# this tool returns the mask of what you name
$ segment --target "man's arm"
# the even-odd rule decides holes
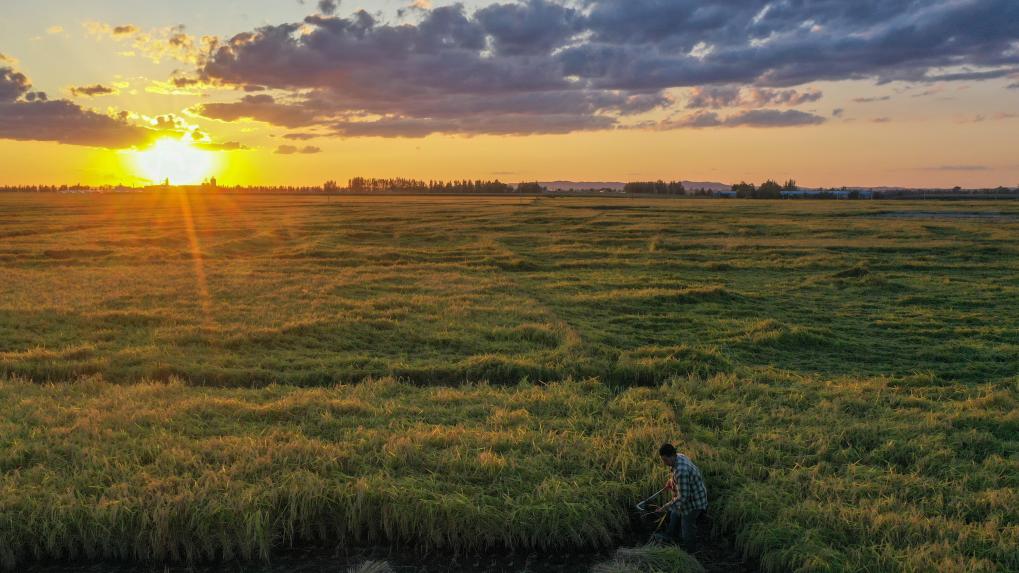
[[[682,501],[682,489],[680,480],[678,475],[674,472],[669,481],[672,486],[672,489],[674,497],[671,501],[659,508],[659,511],[664,512],[677,505]]]

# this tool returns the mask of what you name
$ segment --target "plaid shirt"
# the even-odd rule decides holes
[[[706,510],[708,506],[706,487],[701,473],[695,464],[685,455],[677,454],[676,462],[673,468],[673,481],[677,489],[677,496],[679,500],[673,508],[684,514],[697,509]]]

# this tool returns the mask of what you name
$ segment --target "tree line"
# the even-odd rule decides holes
[[[642,194],[679,195],[686,195],[686,190],[682,182],[676,181],[667,182],[660,180],[652,181],[634,182],[626,183],[623,188],[624,193]]]
[[[515,186],[497,180],[455,180],[447,181],[431,180],[427,181],[403,178],[374,178],[354,177],[349,180],[346,192],[421,192],[444,193],[483,193],[488,194],[511,193],[540,193],[548,190],[536,182],[522,182]],[[324,190],[330,192],[340,190],[335,181],[327,181],[323,186]]]
[[[764,199],[781,199],[783,192],[794,192],[799,190],[795,180],[790,179],[783,185],[773,180],[769,179],[757,187],[752,183],[741,182],[732,185],[732,191],[736,193],[737,198]]]

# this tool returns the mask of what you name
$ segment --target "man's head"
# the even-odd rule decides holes
[[[659,449],[659,455],[664,465],[671,467],[676,463],[677,450],[671,443],[664,443]]]

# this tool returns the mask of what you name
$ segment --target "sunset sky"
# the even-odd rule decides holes
[[[173,0],[35,0],[4,3],[0,20],[0,184],[60,183],[143,184],[164,174],[183,184],[215,174],[224,184],[315,184],[357,176],[404,176],[424,179],[497,178],[505,181],[683,179],[730,182],[794,178],[804,185],[1019,186],[1019,3],[1015,0],[800,0],[764,1],[624,0],[434,1],[416,0]]]

